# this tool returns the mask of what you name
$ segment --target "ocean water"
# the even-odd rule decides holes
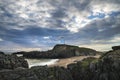
[[[54,64],[60,60],[58,59],[24,59],[27,60],[29,67],[30,68],[34,66],[39,66],[50,65]],[[17,54],[18,57],[24,56],[21,54]],[[10,53],[9,52],[9,54],[10,54]]]
[[[34,66],[39,66],[50,65],[54,64],[58,61],[60,60],[58,59],[26,59],[29,65],[29,69],[30,68]]]

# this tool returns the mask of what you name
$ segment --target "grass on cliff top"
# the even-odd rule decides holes
[[[84,51],[88,50],[92,51],[96,51],[95,50],[88,48],[75,46],[73,45],[62,44],[58,44],[54,46],[53,50],[60,49],[66,47],[70,49],[74,49]]]

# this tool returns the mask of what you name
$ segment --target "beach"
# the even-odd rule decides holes
[[[68,58],[60,59],[26,59],[28,63],[29,67],[30,68],[34,66],[42,66],[46,65],[50,67],[55,66],[67,67],[68,64],[75,63],[76,61],[80,61],[85,58],[89,57],[93,57],[98,58],[101,56],[99,55],[95,55],[97,56],[77,56]]]
[[[85,58],[89,57],[93,57],[98,58],[101,56],[99,55],[95,55],[97,56],[79,56],[67,58],[63,59],[59,59],[58,61],[53,64],[49,65],[50,67],[55,66],[67,67],[68,64],[75,63],[78,61],[80,61]]]

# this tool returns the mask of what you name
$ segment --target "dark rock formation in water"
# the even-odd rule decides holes
[[[23,57],[18,57],[15,55],[9,55],[1,53],[0,54],[0,69],[14,69],[18,67],[21,67],[28,68],[28,64],[26,60],[25,61]]]
[[[97,55],[95,54],[100,53],[92,49],[86,48],[82,48],[81,46],[81,48],[77,46],[66,45],[64,44],[58,44],[60,45],[56,45],[52,50],[41,52],[35,51],[23,53],[23,56],[29,58],[66,58],[76,56],[91,55]]]

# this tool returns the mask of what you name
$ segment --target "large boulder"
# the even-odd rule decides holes
[[[0,54],[0,69],[14,69],[20,67],[28,68],[28,64],[26,60],[22,57],[18,57],[15,55],[14,55]]]

